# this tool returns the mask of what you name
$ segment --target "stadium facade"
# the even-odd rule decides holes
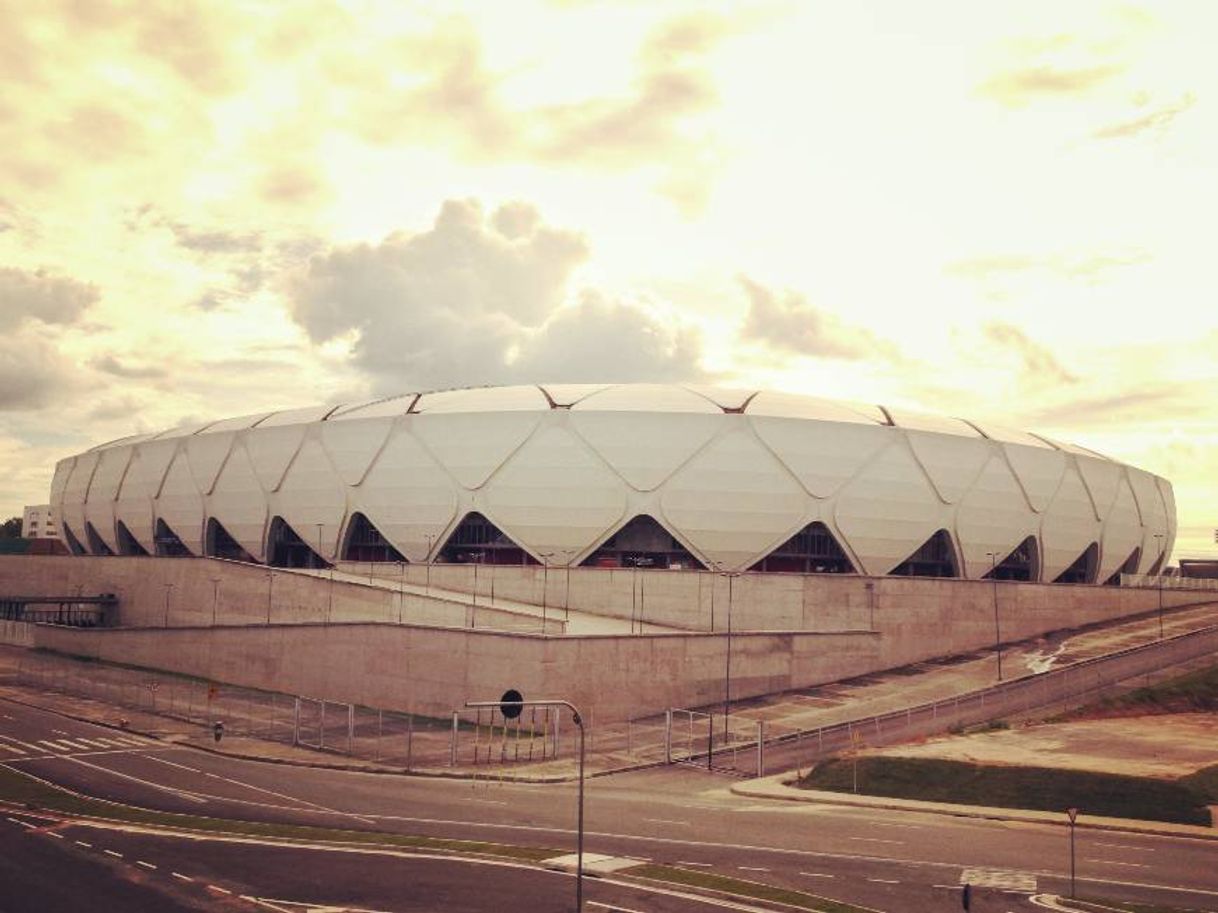
[[[113,441],[57,463],[50,499],[74,554],[213,556],[284,566],[313,566],[342,560],[702,568],[711,570],[984,578],[1069,583],[1106,583],[1125,573],[1158,573],[1171,551],[1177,525],[1171,484],[1160,477],[1077,446],[991,424],[777,392],[670,385],[565,385],[555,384],[412,393],[368,402],[258,414]]]

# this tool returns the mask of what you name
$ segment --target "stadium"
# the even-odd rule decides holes
[[[1115,583],[1120,574],[1158,573],[1171,550],[1176,517],[1170,482],[1086,449],[990,424],[776,392],[663,385],[543,385],[412,393],[365,403],[258,414],[114,441],[58,463],[50,497],[74,554],[209,556],[288,567],[308,567],[344,561],[619,567],[1004,579],[1051,583]]]

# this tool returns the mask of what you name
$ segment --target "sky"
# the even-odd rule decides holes
[[[1218,271],[1218,68],[1213,63],[1216,3],[990,2],[541,2],[481,3],[0,0],[0,490],[0,515],[47,500],[54,461],[110,439],[207,419],[408,391],[514,382],[676,381],[778,389],[995,421],[1086,446],[1169,478],[1175,486],[1180,528],[1175,557],[1218,557]]]

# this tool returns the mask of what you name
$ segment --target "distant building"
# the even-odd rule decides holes
[[[49,504],[26,506],[23,511],[22,537],[32,539],[59,539],[60,535],[55,517]]]
[[[1218,560],[1211,560],[1180,559],[1180,577],[1211,579],[1218,579]]]

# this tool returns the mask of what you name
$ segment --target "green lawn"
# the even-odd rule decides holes
[[[1102,699],[1095,703],[1062,715],[1057,719],[1067,719],[1171,713],[1208,712],[1218,711],[1218,664],[1156,684],[1136,689],[1122,695]]]
[[[947,760],[888,757],[867,757],[858,759],[858,792],[879,796],[961,804],[1064,812],[1067,807],[1077,807],[1087,814],[1210,826],[1206,787],[1218,788],[1218,770],[1210,769],[1204,784],[1091,772],[1029,767],[988,766]],[[853,776],[852,761],[839,759],[821,763],[798,784],[801,788],[851,792]]]

